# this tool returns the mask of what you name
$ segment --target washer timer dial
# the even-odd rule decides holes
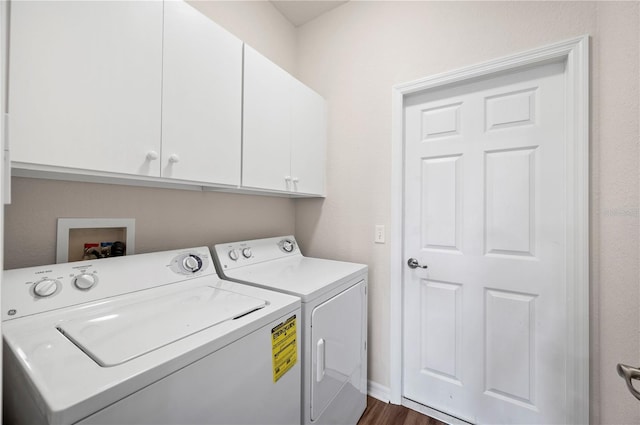
[[[291,240],[287,239],[282,239],[278,244],[281,250],[285,252],[286,253],[291,253],[294,251],[295,247],[295,242]]]
[[[201,258],[193,254],[188,254],[182,261],[182,265],[185,270],[189,272],[194,273],[198,271],[202,268],[203,263]]]
[[[251,248],[244,248],[242,251],[242,255],[246,258],[250,258],[252,254]]]
[[[294,248],[294,243],[289,240],[285,240],[283,243],[283,249],[287,252],[292,252]]]
[[[184,252],[173,257],[168,266],[172,271],[178,274],[187,276],[196,275],[200,272],[207,269],[209,265],[209,258],[206,254],[202,254],[194,251],[195,252]]]

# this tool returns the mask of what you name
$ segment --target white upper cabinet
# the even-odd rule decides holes
[[[9,78],[9,138],[14,162],[131,174],[160,176],[160,162],[146,158],[149,152],[159,152],[161,124],[162,50],[163,2],[123,1],[114,2],[72,1],[67,2],[37,1],[13,1],[11,5],[10,65]]]
[[[240,185],[241,141],[242,63],[242,42],[185,2],[179,1],[166,1],[164,8],[164,29],[162,103],[162,177],[235,186]]]
[[[284,191],[290,189],[290,153],[291,127],[289,86],[291,77],[283,70],[245,44],[244,81],[243,166],[242,186],[248,187]]]
[[[245,45],[244,68],[244,85],[243,158],[242,186],[246,187],[312,195],[324,195],[326,128],[326,104],[324,99],[253,49]]]
[[[190,185],[268,191],[298,196],[324,196],[326,125],[326,104],[321,97],[185,2],[172,0],[165,1],[13,1],[10,12],[9,114],[9,140],[13,168],[21,170],[21,175],[84,179],[113,182],[149,181],[161,186]]]
[[[297,80],[292,80],[292,128],[291,169],[292,187],[295,192],[324,195],[325,179],[325,166],[327,130],[327,120],[326,101],[318,94]]]

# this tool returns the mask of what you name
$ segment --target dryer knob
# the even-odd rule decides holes
[[[234,261],[237,261],[239,257],[239,254],[237,249],[233,249],[228,252],[228,254],[229,258]]]
[[[242,251],[242,255],[246,258],[250,258],[252,254],[252,252],[250,248],[244,248]]]
[[[34,294],[38,297],[45,298],[43,297],[48,297],[52,295],[57,291],[58,287],[58,282],[53,279],[45,279],[41,281],[36,283],[33,288]]]
[[[79,275],[74,278],[74,283],[75,287],[81,290],[87,290],[93,287],[97,282],[97,278],[92,274],[84,273]]]
[[[198,256],[191,254],[190,254],[183,259],[182,264],[185,270],[189,271],[194,273],[198,271],[202,268],[202,261]]]

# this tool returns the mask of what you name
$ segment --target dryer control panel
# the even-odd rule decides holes
[[[188,249],[115,257],[3,271],[2,304],[2,321],[7,320],[124,294],[183,281],[195,277],[210,275],[217,276],[207,246]]]
[[[245,241],[223,244],[216,244],[213,249],[217,264],[222,270],[228,270],[286,257],[302,256],[301,252],[295,239],[292,235],[286,236]]]

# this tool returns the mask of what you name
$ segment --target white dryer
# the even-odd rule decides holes
[[[367,375],[367,265],[306,257],[302,255],[294,236],[279,237],[215,245],[213,249],[215,262],[220,276],[227,279],[298,296],[302,299],[303,345],[302,401],[301,424],[325,424],[356,425],[366,406]]]
[[[2,294],[2,327],[4,344],[3,387],[4,418],[7,423],[52,424],[291,424],[299,422],[301,365],[296,359],[300,349],[299,336],[300,300],[296,297],[218,279],[207,247],[4,271]]]

